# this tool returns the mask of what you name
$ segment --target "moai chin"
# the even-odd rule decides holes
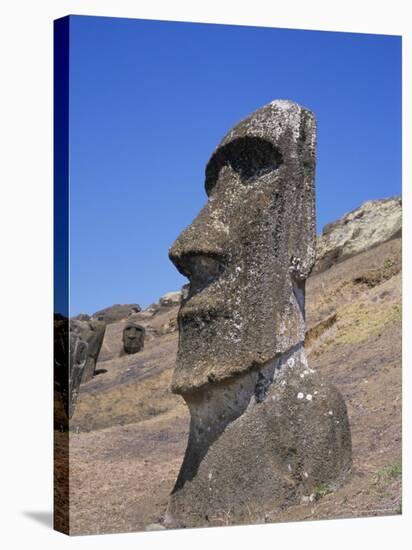
[[[332,488],[340,484],[351,467],[351,437],[345,403],[337,390],[327,384],[308,366],[303,346],[305,333],[304,309],[306,280],[315,261],[315,208],[314,182],[316,138],[316,124],[312,112],[290,101],[276,100],[260,109],[238,124],[225,136],[207,164],[205,185],[208,201],[192,224],[182,232],[168,254],[179,271],[189,279],[190,285],[179,311],[179,348],[172,386],[174,392],[182,395],[190,410],[191,418],[189,439],[183,463],[169,502],[167,521],[171,526],[221,525],[222,515],[236,523],[247,518],[251,511],[259,518],[259,513],[310,498],[319,484],[327,484]]]

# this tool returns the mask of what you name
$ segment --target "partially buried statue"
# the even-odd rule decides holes
[[[351,466],[351,435],[345,403],[337,389],[326,384],[308,364],[303,346],[305,334],[305,283],[315,260],[315,221],[314,186],[316,127],[313,113],[290,101],[276,100],[257,111],[234,127],[224,138],[207,164],[205,185],[208,201],[192,224],[182,232],[170,250],[170,257],[177,269],[190,280],[189,292],[182,302],[178,317],[180,335],[177,360],[171,389],[185,399],[191,415],[189,440],[181,469],[170,499],[166,519],[168,526],[197,526],[219,524],[222,514],[236,522],[246,518],[251,511],[280,508],[312,498],[318,486],[326,484],[332,489],[342,483]]]
[[[91,380],[95,374],[98,357],[103,343],[106,327],[105,323],[94,320],[87,320],[83,321],[77,320],[71,320],[70,325],[71,337],[74,341],[70,343],[71,350],[73,346],[73,354],[70,354],[76,364],[77,361],[80,365],[84,359],[84,365],[82,370],[81,381],[82,384]],[[80,344],[80,342],[86,343],[86,349]]]
[[[138,352],[142,350],[144,346],[145,328],[141,325],[132,322],[128,322],[125,326],[123,330],[123,346],[125,353],[129,354],[133,354]]]
[[[56,402],[55,415],[56,424],[59,428],[64,427],[68,428],[68,420],[73,417],[81,384],[90,381],[96,373],[96,365],[105,334],[105,324],[89,319],[71,319],[55,313],[54,320],[54,375]]]
[[[88,358],[88,342],[82,338],[83,334],[79,331],[74,329],[72,323],[69,339],[69,352],[70,356],[69,363],[69,399],[68,403],[69,409],[69,419],[73,416],[83,376],[85,375],[85,369]]]

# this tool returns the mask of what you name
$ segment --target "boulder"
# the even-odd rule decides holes
[[[137,304],[115,304],[115,305],[105,308],[94,313],[92,316],[93,319],[102,322],[106,324],[110,324],[127,318],[141,311],[141,307]]]
[[[165,307],[177,306],[180,305],[182,293],[181,291],[174,291],[164,294],[159,300],[159,305]]]
[[[399,196],[386,199],[367,201],[358,208],[345,215],[340,219],[325,226],[321,234],[317,239],[316,262],[312,273],[319,273],[337,263],[386,241],[401,236],[402,228],[402,200]]]

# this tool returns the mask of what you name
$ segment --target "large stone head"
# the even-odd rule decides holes
[[[129,354],[133,354],[138,352],[142,350],[144,346],[145,328],[141,325],[131,322],[129,322],[124,326],[122,338],[124,351]]]
[[[314,182],[316,133],[315,119],[311,112],[290,101],[276,100],[258,110],[235,126],[223,139],[207,164],[205,186],[208,200],[194,221],[180,234],[168,253],[179,271],[189,279],[190,285],[179,312],[179,349],[172,387],[173,391],[183,394],[265,363],[304,340],[304,284],[314,263],[315,243]]]

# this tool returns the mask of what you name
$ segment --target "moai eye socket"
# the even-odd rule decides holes
[[[279,150],[270,142],[261,138],[255,137],[246,137],[236,139],[218,149],[211,158],[206,168],[206,175],[205,188],[209,196],[219,177],[220,172],[224,166],[229,166],[240,175],[242,183],[248,184],[263,175],[277,169],[282,162],[282,156]]]

